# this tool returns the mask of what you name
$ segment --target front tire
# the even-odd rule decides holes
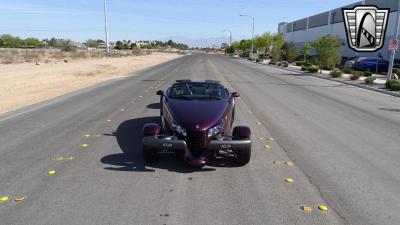
[[[157,161],[158,160],[158,156],[157,151],[156,149],[145,147],[147,146],[142,145],[142,153],[143,159],[145,163],[153,163]]]
[[[251,145],[246,149],[242,149],[237,151],[236,153],[235,162],[239,165],[243,166],[249,163],[250,162],[251,154]],[[241,139],[244,140],[249,140],[249,138],[245,138],[247,139]]]

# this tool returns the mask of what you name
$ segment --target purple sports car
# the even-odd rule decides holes
[[[251,134],[250,128],[246,126],[237,126],[232,129],[235,113],[235,98],[241,96],[236,92],[230,92],[218,82],[209,80],[203,81],[179,80],[164,91],[159,90],[156,94],[160,95],[160,106],[161,125],[154,123],[146,124],[143,128],[143,157],[145,162],[155,162],[158,158],[160,152],[176,152],[189,164],[196,167],[202,167],[206,164],[215,160],[217,156],[223,155],[233,157],[236,163],[240,165],[245,165],[250,161],[251,153],[251,142],[250,138]]]

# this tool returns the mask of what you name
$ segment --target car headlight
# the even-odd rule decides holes
[[[184,136],[185,136],[187,135],[186,130],[186,129],[174,122],[172,124],[172,128],[178,133]]]
[[[222,118],[220,122],[218,125],[213,127],[208,130],[208,137],[209,137],[213,136],[217,134],[221,131],[223,130],[224,126],[224,121]]]

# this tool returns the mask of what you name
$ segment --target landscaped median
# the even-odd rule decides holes
[[[392,80],[386,83],[386,75],[374,74],[369,71],[357,71],[350,68],[343,68],[339,69],[337,68],[330,70],[320,70],[317,66],[305,61],[297,61],[293,63],[281,62],[273,62],[270,60],[264,60],[258,63],[276,67],[289,70],[295,72],[312,74],[314,76],[327,79],[338,81],[343,83],[376,91],[400,97],[400,80]],[[397,78],[397,74],[400,74],[400,69],[394,68],[392,78],[395,79]]]

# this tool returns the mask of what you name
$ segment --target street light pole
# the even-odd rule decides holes
[[[230,33],[229,46],[233,45],[232,44],[232,31],[225,29],[224,28],[223,32],[229,32]]]
[[[389,67],[389,72],[388,70],[386,81],[390,81],[391,79],[393,67],[396,51],[397,50],[392,50],[391,53]],[[399,13],[400,7],[400,0],[399,3],[397,13],[398,14],[397,19],[397,26],[396,31],[395,38],[397,41],[399,31],[400,21],[400,11]]]
[[[106,50],[108,54],[110,50],[109,46],[108,35],[108,25],[107,10],[107,0],[104,0],[104,9],[105,23],[105,27],[106,43]]]
[[[252,41],[251,52],[253,56],[254,50],[254,46],[255,48],[254,41],[254,28],[255,18],[253,16],[245,15],[239,15],[242,16],[250,17],[252,20]]]

